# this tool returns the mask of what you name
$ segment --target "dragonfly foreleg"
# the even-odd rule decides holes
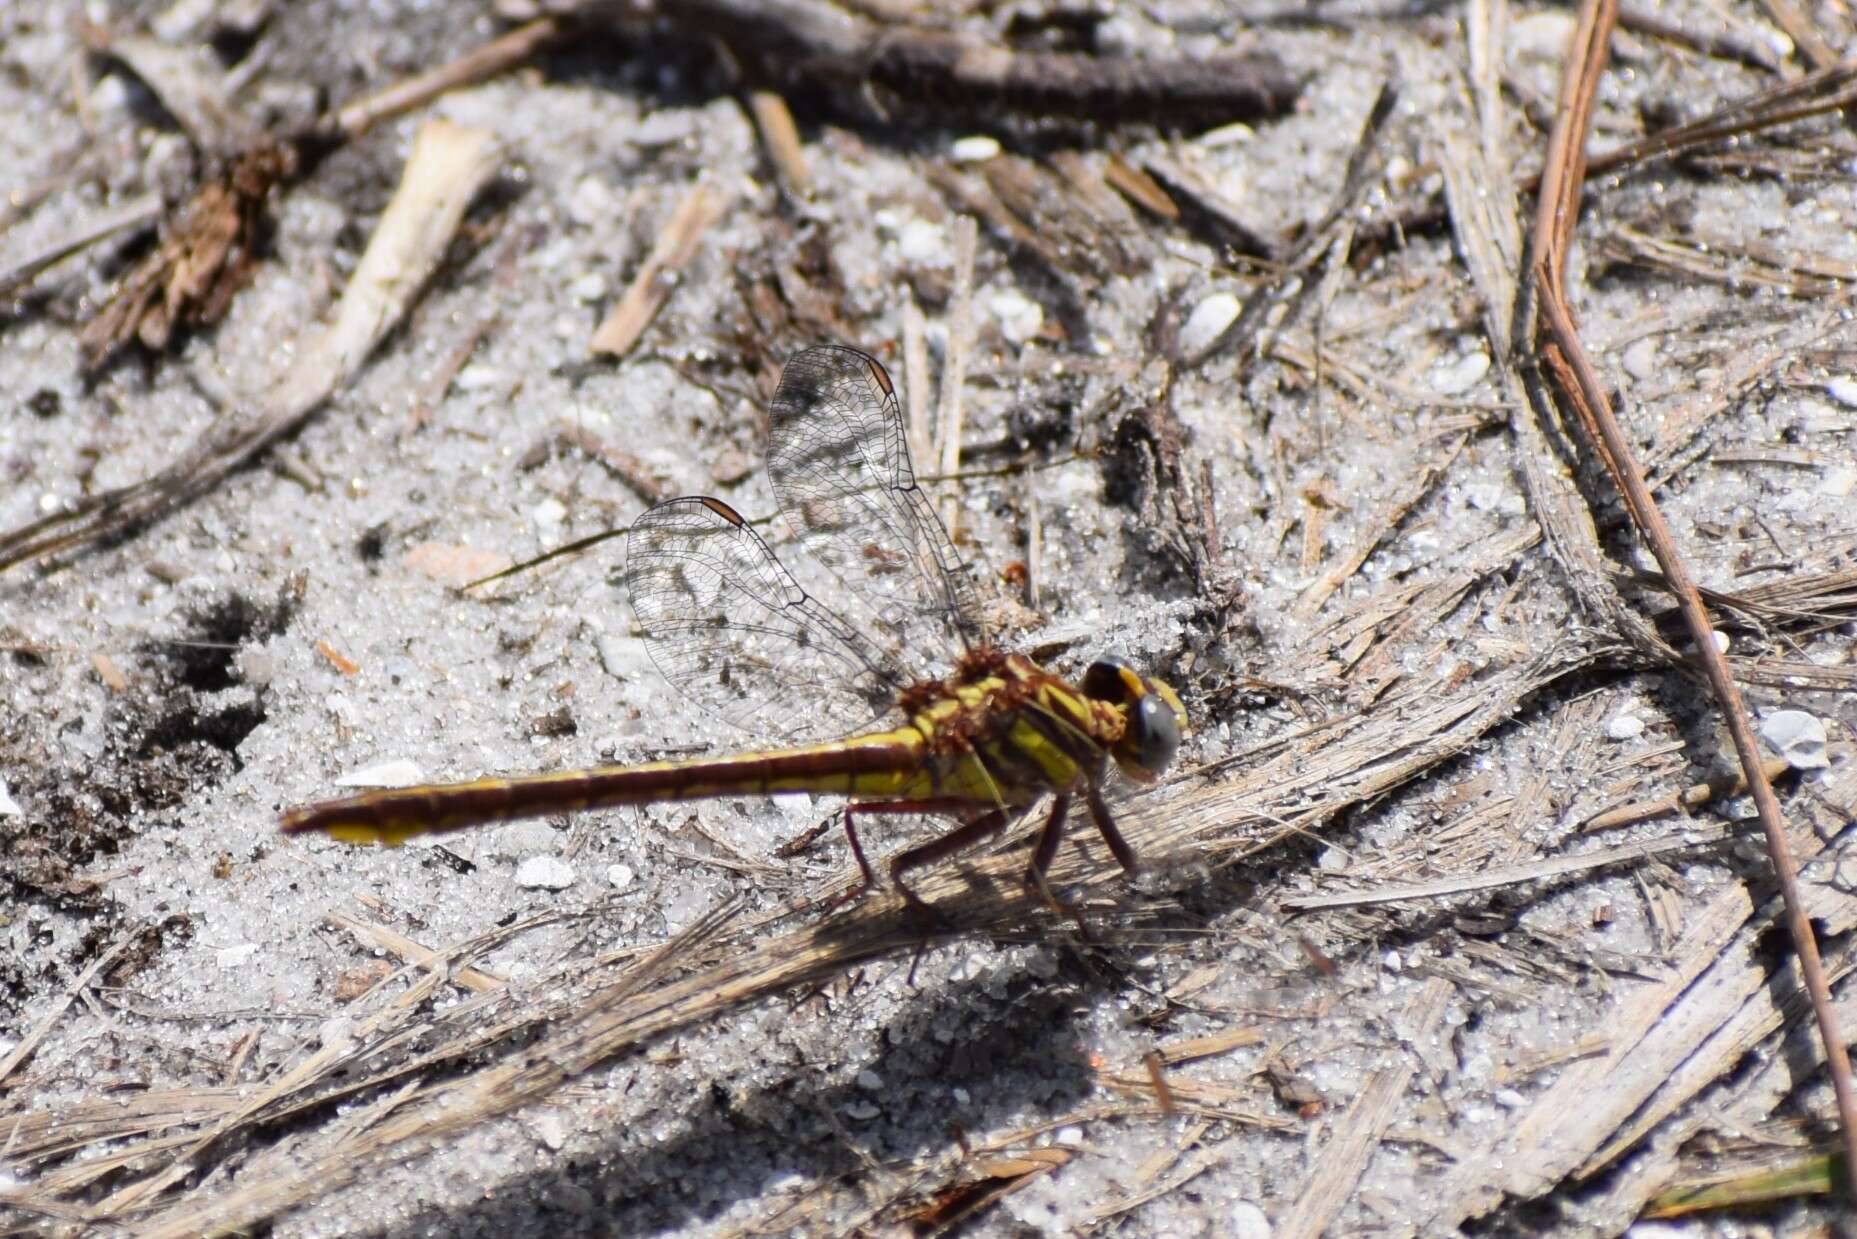
[[[1115,858],[1127,874],[1131,876],[1139,872],[1139,863],[1132,849],[1120,832],[1097,784],[1093,781],[1087,785],[1087,803],[1092,819]]]

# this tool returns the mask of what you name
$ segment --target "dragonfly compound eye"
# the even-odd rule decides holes
[[[1081,684],[1082,691],[1091,698],[1115,704],[1122,704],[1141,694],[1140,678],[1129,663],[1120,657],[1107,656],[1092,663],[1086,671]]]
[[[1130,712],[1129,725],[1139,765],[1145,770],[1157,774],[1166,769],[1175,755],[1181,740],[1179,720],[1172,706],[1158,694],[1150,693],[1141,697]]]

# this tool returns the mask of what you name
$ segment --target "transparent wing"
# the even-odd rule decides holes
[[[928,498],[917,485],[908,454],[901,415],[893,386],[881,363],[857,350],[834,345],[804,349],[788,361],[771,403],[766,464],[773,488],[805,554],[789,557],[798,572],[875,648],[915,679],[945,675],[956,653],[986,642],[974,588]]]
[[[789,743],[840,735],[865,726],[891,708],[908,679],[899,667],[806,593],[741,516],[719,499],[687,496],[660,504],[636,519],[628,536],[625,580],[653,662],[674,688],[755,736]]]

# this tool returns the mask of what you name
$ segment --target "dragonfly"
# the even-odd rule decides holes
[[[683,496],[650,508],[629,527],[623,577],[646,649],[663,676],[681,695],[762,739],[763,747],[744,753],[380,790],[288,810],[281,823],[286,833],[319,832],[353,843],[399,844],[417,836],[570,811],[727,797],[803,794],[844,796],[843,825],[866,892],[877,883],[856,825],[870,815],[929,815],[953,820],[939,836],[896,853],[887,863],[891,885],[916,910],[934,915],[903,877],[979,843],[1052,797],[1025,878],[1055,907],[1046,880],[1074,800],[1081,799],[1110,853],[1131,876],[1140,866],[1109,810],[1104,791],[1111,766],[1136,783],[1152,783],[1168,768],[1188,728],[1187,711],[1173,688],[1116,656],[1098,658],[1074,683],[990,642],[976,588],[912,468],[895,386],[878,360],[850,347],[819,344],[796,353],[785,366],[768,410],[765,464],[794,552],[782,560],[737,510],[713,496]]]

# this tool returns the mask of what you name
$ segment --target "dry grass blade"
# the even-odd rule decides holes
[[[1762,287],[1799,297],[1820,298],[1837,294],[1857,277],[1857,266],[1821,257],[1785,252],[1774,247],[1735,242],[1723,237],[1685,237],[1655,236],[1624,226],[1602,240],[1598,252],[1608,260],[1715,282],[1734,288]]]
[[[143,931],[135,930],[90,963],[69,987],[63,997],[28,1035],[22,1038],[0,1062],[0,1085],[4,1085],[8,1076],[29,1058],[63,1014],[98,974],[113,963],[140,939]]]
[[[1684,949],[1669,960],[1669,972],[1632,993],[1609,1019],[1604,1050],[1571,1063],[1516,1121],[1508,1139],[1465,1163],[1428,1225],[1445,1231],[1489,1210],[1503,1194],[1532,1198],[1570,1175],[1587,1176],[1640,1142],[1656,1123],[1674,1114],[1746,1059],[1750,1047],[1787,1020],[1783,995],[1791,971],[1772,976],[1757,946],[1776,909],[1759,906],[1744,886],[1725,888],[1685,924]],[[1809,885],[1809,907],[1839,927],[1850,926],[1853,904],[1835,885],[1835,851],[1845,840],[1820,841],[1813,832],[1802,832],[1801,849],[1823,857],[1824,873]],[[1692,1138],[1701,1124],[1737,1125],[1712,1105],[1664,1139],[1674,1147]],[[1627,1177],[1632,1196],[1645,1196],[1660,1187],[1665,1177],[1653,1170]],[[1765,1117],[1779,1097],[1797,1090],[1797,1078],[1769,1089],[1754,1111]],[[1795,1055],[1774,1054],[1774,1064],[1790,1078],[1812,1070]]]
[[[1407,1054],[1401,1062],[1377,1069],[1341,1123],[1339,1129],[1287,1213],[1279,1219],[1274,1233],[1287,1239],[1316,1239],[1327,1230],[1349,1198],[1381,1136],[1394,1117],[1395,1107],[1418,1069],[1415,1057]],[[1422,1041],[1433,1036],[1454,989],[1449,982],[1435,978],[1428,982],[1415,1003],[1415,1025],[1407,1040]]]
[[[1613,0],[1592,0],[1586,4],[1563,84],[1562,104],[1545,171],[1533,247],[1533,276],[1542,315],[1540,354],[1544,369],[1578,417],[1593,449],[1605,462],[1633,520],[1650,547],[1678,603],[1700,666],[1721,708],[1766,837],[1768,853],[1785,901],[1787,925],[1818,1023],[1847,1149],[1847,1169],[1857,1196],[1857,1095],[1853,1094],[1848,1055],[1830,999],[1813,930],[1803,905],[1792,850],[1737,684],[1715,641],[1708,613],[1612,410],[1609,392],[1586,357],[1563,286],[1566,255],[1585,175],[1584,145],[1615,15]]]
[[[1595,815],[1582,826],[1584,833],[1594,833],[1640,823],[1676,812],[1690,812],[1723,798],[1742,794],[1746,787],[1745,779],[1738,772],[1695,784],[1670,795],[1653,800],[1624,805]],[[1769,779],[1776,779],[1790,767],[1785,758],[1771,758],[1766,764],[1766,774]]]
[[[56,239],[29,252],[0,259],[0,296],[7,296],[48,268],[102,240],[121,232],[137,231],[155,222],[161,216],[162,204],[159,195],[148,193],[80,220],[70,229]]]
[[[1330,252],[1338,227],[1352,228],[1351,212],[1366,191],[1379,147],[1379,138],[1399,99],[1399,83],[1391,78],[1385,82],[1370,109],[1344,172],[1342,185],[1324,216],[1309,227],[1302,240],[1284,263],[1278,278],[1264,283],[1246,299],[1237,317],[1192,358],[1182,360],[1188,366],[1200,364],[1228,348],[1237,348],[1241,362],[1260,349],[1259,339],[1267,315],[1273,305],[1288,303],[1291,307],[1278,327],[1286,326],[1314,293],[1318,283],[1309,274]]]
[[[344,105],[323,122],[322,129],[347,138],[358,137],[380,122],[404,114],[449,91],[484,81],[524,62],[562,32],[562,22],[554,17],[542,17],[504,34],[452,62]]]
[[[749,93],[749,107],[769,158],[779,176],[783,189],[790,197],[804,199],[811,191],[812,179],[794,119],[784,99],[779,94],[769,91],[754,91]]]
[[[1694,121],[1659,131],[1614,150],[1590,158],[1585,171],[1592,175],[1614,171],[1661,155],[1672,154],[1725,141],[1814,116],[1839,111],[1857,101],[1857,60],[1847,60],[1825,65],[1804,76],[1733,101]]]
[[[1406,900],[1433,899],[1513,885],[1645,860],[1651,857],[1716,844],[1733,838],[1740,832],[1732,824],[1684,831],[1678,834],[1578,855],[1546,858],[1518,865],[1488,869],[1462,877],[1362,891],[1290,898],[1281,905],[1288,910],[1299,911],[1378,904]]]
[[[85,20],[80,25],[90,51],[117,59],[133,71],[203,151],[221,158],[234,158],[263,144],[262,128],[232,105],[220,63],[205,46],[176,46],[142,35],[116,35]]]

